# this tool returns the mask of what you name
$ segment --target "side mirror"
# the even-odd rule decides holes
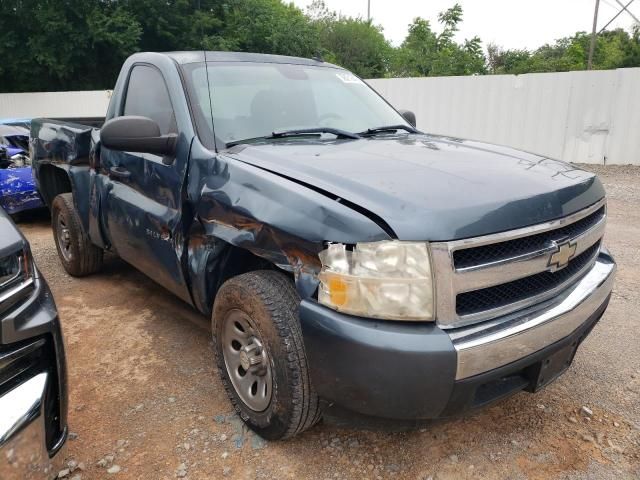
[[[416,126],[416,117],[414,112],[407,110],[399,110],[399,112],[409,124],[415,128]]]
[[[146,117],[136,116],[122,116],[107,121],[100,130],[100,139],[103,146],[109,149],[121,151],[128,151],[142,153],[150,153],[160,155],[173,155],[175,150],[177,135],[173,134],[161,135],[160,128],[156,122]]]

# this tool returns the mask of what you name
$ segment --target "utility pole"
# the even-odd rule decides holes
[[[367,18],[369,22],[371,20],[370,11],[370,6],[371,0],[367,0],[368,5],[367,8]]]
[[[598,15],[600,0],[596,0],[595,8],[593,25],[590,45],[587,70],[591,70],[592,68],[594,52],[596,44],[596,39],[597,35],[596,31],[597,29]]]

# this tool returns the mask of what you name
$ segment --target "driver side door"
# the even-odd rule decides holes
[[[108,176],[106,183],[106,198],[104,203],[107,234],[111,244],[120,257],[187,302],[192,303],[182,264],[184,249],[184,240],[182,215],[183,201],[181,193],[185,176],[190,143],[180,131],[167,85],[161,71],[154,66],[147,64],[136,64],[130,69],[121,115],[126,116],[135,115],[149,118],[157,123],[162,134],[178,133],[177,153],[170,156],[111,150],[102,146],[101,154],[102,172]]]

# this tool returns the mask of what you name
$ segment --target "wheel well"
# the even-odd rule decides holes
[[[248,250],[230,245],[222,262],[219,279],[216,290],[226,281],[231,278],[251,271],[260,270],[275,270],[280,271],[274,264],[267,260],[254,254]]]
[[[44,165],[40,167],[38,176],[39,184],[39,192],[48,207],[51,208],[54,198],[61,193],[65,193],[72,192],[72,186],[67,172],[59,168],[52,165]]]
[[[206,296],[208,298],[207,307],[211,308],[215,299],[216,294],[225,281],[233,277],[256,270],[269,270],[280,271],[288,275],[293,283],[294,279],[293,274],[282,270],[268,260],[257,255],[248,250],[229,244],[225,247],[225,251],[218,259],[217,264],[207,268],[209,281],[205,287],[208,292]]]

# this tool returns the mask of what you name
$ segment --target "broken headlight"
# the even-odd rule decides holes
[[[369,243],[358,243],[351,251],[343,244],[331,244],[319,254],[323,266],[319,275],[320,283],[318,298],[319,302],[329,307],[344,313],[365,317],[406,321],[434,321],[433,283],[428,243],[421,242],[382,241]]]

